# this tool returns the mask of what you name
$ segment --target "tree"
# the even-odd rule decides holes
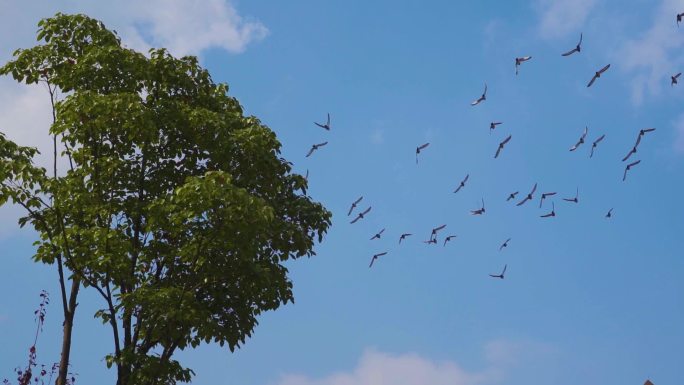
[[[64,316],[63,343],[57,385],[65,385],[79,287],[97,290],[104,305],[95,315],[111,327],[113,351],[106,359],[107,365],[117,367],[117,384],[171,384],[190,381],[193,372],[171,358],[175,351],[214,341],[233,350],[251,335],[260,313],[294,300],[284,261],[314,254],[313,248],[330,226],[331,213],[306,195],[307,180],[291,171],[291,164],[279,156],[281,146],[274,133],[255,117],[245,116],[238,100],[227,95],[228,85],[214,83],[206,70],[200,67],[195,56],[175,58],[162,48],[149,50],[149,57],[122,46],[119,38],[100,22],[83,15],[59,15],[39,21],[38,39],[43,44],[14,52],[14,58],[0,69],[0,74],[11,74],[19,83],[46,83],[52,103],[54,121],[49,131],[53,141],[53,168],[50,172],[32,162],[38,150],[17,145],[0,133],[0,204],[11,201],[27,210],[19,225],[31,224],[40,236],[34,260],[56,265]]]

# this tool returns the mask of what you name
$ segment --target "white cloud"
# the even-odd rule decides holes
[[[642,103],[646,96],[656,96],[661,93],[663,86],[668,86],[670,77],[673,73],[680,72],[676,69],[684,63],[684,34],[676,27],[675,16],[684,5],[681,0],[663,0],[654,13],[652,25],[637,38],[626,40],[616,52],[615,61],[619,62],[621,70],[629,75],[633,103],[638,105]]]
[[[575,32],[581,27],[596,4],[597,0],[539,0],[537,6],[540,16],[540,20],[538,28],[542,38],[551,40],[564,37],[571,33]]]

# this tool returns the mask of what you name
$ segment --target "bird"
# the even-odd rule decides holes
[[[581,52],[581,45],[583,37],[582,33],[581,33],[579,42],[578,43],[575,48],[562,54],[562,56],[568,56],[576,52]]]
[[[518,75],[519,69],[519,67],[522,63],[527,61],[531,59],[533,57],[529,56],[525,56],[523,57],[519,57],[515,58],[516,75]]]
[[[543,193],[541,196],[540,203],[539,207],[541,208],[544,200],[545,199],[549,196],[550,196],[556,195],[556,192],[551,192],[547,193]]]
[[[515,198],[519,192],[520,191],[516,191],[510,194],[509,195],[506,200],[507,201],[511,201],[509,200],[515,199]]]
[[[327,130],[330,130],[330,115],[328,112],[327,117],[327,121],[325,124],[321,124],[316,122],[313,122],[318,126]]]
[[[652,132],[656,130],[656,128],[647,128],[645,129],[640,129],[639,136],[641,137],[645,135],[647,133]]]
[[[494,158],[497,158],[499,155],[501,150],[504,148],[505,144],[509,142],[512,136],[513,135],[510,135],[500,143],[496,152]]]
[[[539,216],[542,218],[554,217],[556,216],[555,211],[555,205],[552,201],[552,211],[550,213]]]
[[[575,197],[573,198],[563,198],[564,201],[578,203],[578,188],[577,188]]]
[[[430,239],[431,237],[431,239],[437,235],[437,232],[445,228],[446,226],[446,224],[444,224],[432,229]]]
[[[503,122],[491,122],[490,125],[490,135],[492,130],[496,129],[496,125],[497,126],[501,124],[503,124]]]
[[[612,217],[612,213],[613,209],[612,207],[607,213],[605,216],[606,218],[610,218]]]
[[[533,199],[533,195],[537,188],[537,183],[535,183],[533,187],[531,192],[521,201],[518,204],[517,202],[517,206],[520,206],[529,200]]]
[[[627,173],[632,167],[640,163],[641,161],[642,160],[638,160],[636,161],[631,163],[626,166],[623,176],[623,181],[625,181]]]
[[[404,240],[407,237],[413,235],[410,233],[405,233],[401,234],[401,235],[399,239],[399,245],[403,239]]]
[[[631,156],[631,155],[637,152],[637,145],[632,147],[632,148],[628,153],[622,160],[623,162],[630,158]],[[640,136],[637,142],[637,143],[640,141]]]
[[[590,154],[590,158],[593,157],[594,150],[601,141],[605,138],[605,134],[603,134],[592,143],[591,151]]]
[[[373,265],[374,261],[378,259],[378,257],[383,256],[387,254],[387,252],[380,252],[382,253],[374,254],[369,265],[369,269]]]
[[[472,102],[471,101],[471,106],[474,106],[480,104],[481,102],[486,100],[487,87],[487,83],[485,81],[485,84],[484,91],[480,97]]]
[[[429,142],[421,145],[416,148],[416,164],[418,164],[418,154],[420,154],[421,150],[423,150],[429,146],[430,144]]]
[[[320,143],[321,144],[316,144],[312,145],[311,149],[309,151],[306,156],[307,157],[311,156],[313,152],[317,150],[319,148],[328,144],[327,140],[326,142]]]
[[[371,238],[370,239],[370,240],[379,239],[380,239],[382,234],[385,230],[385,228],[384,228],[377,233]]]
[[[583,133],[577,143],[570,148],[569,151],[575,151],[580,145],[585,143],[585,139],[587,135],[588,131],[588,127],[585,126],[585,129]]]
[[[482,199],[482,206],[480,209],[472,210],[471,209],[471,214],[474,215],[481,215],[485,213],[485,206],[483,198]]]
[[[363,198],[363,196],[362,196],[357,199],[357,200],[353,202],[348,212],[348,215],[349,217],[352,212],[357,206]]]
[[[507,264],[506,264],[503,269],[502,273],[498,275],[489,274],[490,277],[504,279],[504,275],[506,271],[507,267]]]
[[[446,237],[444,241],[443,246],[445,246],[447,242],[448,242],[452,239],[457,237],[457,235],[450,235]]]
[[[610,68],[610,64],[608,64],[595,73],[591,80],[587,85],[587,87],[591,87],[591,85],[593,85],[596,79],[600,78],[601,75]]]
[[[684,17],[684,13],[678,13],[676,17],[678,28],[680,23],[681,22],[683,17]]]
[[[639,133],[636,140],[635,144],[628,154],[622,159],[622,161],[626,161],[631,155],[637,152],[637,148],[640,143],[641,139],[645,134],[657,130],[654,128],[647,128],[645,129],[640,129]]]
[[[510,238],[509,238],[500,246],[499,251],[501,251],[504,247],[505,249],[508,245],[508,242],[512,239]]]
[[[678,79],[681,75],[682,73],[680,72],[672,76],[671,77],[671,86],[675,86],[673,85],[678,84]]]
[[[454,190],[454,193],[456,193],[460,191],[465,185],[465,184],[469,178],[469,174],[467,174],[464,179],[460,182],[459,186]]]
[[[352,224],[356,222],[360,219],[363,219],[366,214],[370,211],[372,207],[368,207],[364,212],[359,213],[355,219],[350,222]]]

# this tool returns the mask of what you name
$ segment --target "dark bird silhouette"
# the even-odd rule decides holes
[[[541,196],[539,208],[541,208],[544,200],[549,196],[552,196],[558,194],[555,192],[550,192],[546,193],[543,193]]]
[[[675,86],[673,85],[678,84],[678,79],[681,75],[682,73],[680,72],[672,76],[671,77],[671,86]]]
[[[357,206],[363,198],[363,196],[362,196],[357,199],[357,200],[353,202],[348,212],[348,215],[349,217],[352,212]]]
[[[404,233],[403,235],[402,233],[399,239],[399,245],[403,239],[404,240],[407,237],[413,235],[410,233]]]
[[[509,200],[516,199],[514,198],[518,195],[519,191],[516,191],[510,194],[509,195],[506,200],[507,201],[511,201]]]
[[[529,56],[523,56],[525,57],[521,57],[515,58],[516,75],[518,75],[519,69],[519,67],[522,63],[527,61],[531,59],[533,57]]]
[[[517,206],[521,206],[522,205],[528,201],[533,199],[533,195],[537,188],[537,183],[535,183],[532,190],[523,200],[518,203],[517,202]]]
[[[309,151],[306,156],[307,157],[311,156],[312,155],[314,151],[318,150],[319,148],[328,144],[327,140],[326,142],[321,143],[312,145],[311,149]]]
[[[513,135],[510,135],[500,143],[495,154],[494,158],[497,158],[499,155],[502,149],[504,148],[505,144],[509,142],[512,136]]]
[[[485,83],[484,91],[480,97],[472,102],[471,101],[471,106],[474,106],[480,104],[481,102],[486,100],[487,87],[487,83]]]
[[[605,216],[606,218],[610,218],[612,217],[612,213],[613,209],[612,207],[607,213]]]
[[[490,125],[490,135],[492,130],[496,129],[497,126],[503,124],[503,122],[491,122]]]
[[[556,216],[555,211],[555,205],[552,201],[552,210],[551,212],[540,216],[542,218],[554,217]]]
[[[680,23],[681,22],[683,17],[684,17],[684,13],[680,13],[676,15],[676,17],[678,28]]]
[[[448,242],[452,239],[457,237],[457,235],[450,235],[446,237],[444,241],[443,246],[445,246],[447,242]]]
[[[375,260],[379,259],[378,258],[387,254],[387,252],[382,252],[374,255],[373,256],[369,265],[369,268],[372,267],[373,264]]]
[[[507,267],[507,263],[504,267],[502,273],[498,275],[489,274],[490,277],[504,279],[504,275],[506,271]]]
[[[577,143],[570,148],[569,151],[574,151],[581,145],[585,143],[585,139],[587,135],[588,131],[588,127],[585,126],[585,130],[583,132]]]
[[[471,214],[474,215],[481,215],[485,213],[485,204],[483,198],[482,201],[482,206],[480,209],[472,210],[471,209]]]
[[[379,239],[380,239],[382,234],[385,230],[385,228],[384,228],[377,233],[371,238],[370,239],[370,240]]]
[[[575,197],[573,198],[563,198],[564,201],[578,203],[578,188],[577,188]]]
[[[605,138],[605,134],[603,134],[592,143],[591,151],[590,154],[590,158],[593,157],[594,150],[601,141]]]
[[[430,239],[431,237],[431,239],[437,235],[437,232],[445,228],[446,226],[446,224],[444,224],[432,229]]]
[[[318,126],[327,130],[330,130],[330,115],[328,112],[327,117],[327,121],[325,124],[321,124],[316,122],[313,122]]]
[[[631,163],[626,166],[624,172],[623,177],[623,181],[625,181],[627,173],[633,166],[635,166],[641,162],[641,160],[637,160],[637,161]]]
[[[576,52],[581,52],[581,45],[583,37],[582,33],[581,33],[579,42],[578,43],[575,48],[562,54],[562,56],[568,56]]]
[[[602,74],[610,68],[610,64],[608,64],[595,73],[591,80],[588,84],[587,87],[591,87],[591,85],[593,85],[596,80],[596,79],[600,78]]]
[[[460,191],[465,185],[465,184],[469,178],[469,174],[467,174],[464,179],[460,182],[459,186],[454,190],[454,193],[456,193]]]
[[[366,214],[370,211],[372,207],[368,207],[364,212],[359,213],[355,219],[350,222],[352,224],[356,222],[360,219],[363,219]]]
[[[508,242],[512,239],[510,238],[509,238],[500,246],[499,251],[501,251],[504,247],[505,249],[508,245]]]
[[[625,157],[621,161],[626,161],[633,154],[637,152],[638,145],[640,144],[641,140],[641,138],[646,135],[644,134],[657,130],[654,128],[645,128],[647,129],[642,129],[640,130],[636,140],[635,144]]]
[[[423,144],[417,147],[416,150],[416,164],[418,164],[418,156],[422,150],[423,150],[429,146],[430,145],[429,141],[428,143]]]

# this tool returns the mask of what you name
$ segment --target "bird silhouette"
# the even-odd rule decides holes
[[[585,139],[587,135],[588,131],[588,127],[585,126],[585,129],[582,134],[577,143],[570,148],[569,151],[575,151],[580,145],[585,143]]]
[[[446,224],[444,224],[432,229],[430,239],[431,239],[437,235],[437,232],[445,228],[446,226]]]
[[[514,198],[518,195],[519,191],[516,191],[510,194],[509,195],[506,200],[507,201],[511,201],[509,200],[516,199]]]
[[[328,144],[327,140],[326,142],[321,143],[312,145],[311,149],[309,151],[306,156],[307,157],[311,156],[312,155],[314,151],[318,150],[319,148]]]
[[[369,265],[369,268],[372,267],[373,264],[375,260],[376,260],[381,256],[383,256],[387,254],[387,252],[383,252],[373,255],[371,261]]]
[[[366,210],[358,214],[357,217],[350,222],[351,224],[355,223],[359,220],[364,218],[364,217],[371,209],[371,207],[368,207]]]
[[[481,215],[485,213],[485,204],[483,198],[482,199],[482,206],[480,209],[472,210],[471,209],[471,214],[474,215]]]
[[[612,217],[612,213],[613,209],[612,207],[607,213],[605,216],[606,218],[610,218]]]
[[[460,182],[459,186],[454,190],[454,193],[456,193],[460,191],[465,185],[465,184],[469,178],[469,174],[467,174],[464,179]]]
[[[684,13],[678,13],[676,16],[677,24],[679,28],[680,21],[681,23],[683,16],[684,18]]]
[[[512,136],[513,135],[510,135],[500,143],[495,154],[494,158],[497,158],[499,155],[502,149],[504,148],[505,144],[509,142]]]
[[[583,36],[581,32],[579,43],[578,41],[578,43],[575,48],[560,55],[564,56],[568,56],[576,52],[581,52],[581,45]]]
[[[377,233],[371,238],[370,239],[370,240],[379,239],[380,239],[382,234],[385,230],[385,228],[384,228]]]
[[[531,59],[533,57],[529,56],[525,56],[523,57],[519,57],[515,58],[515,61],[516,75],[518,75],[519,69],[519,67],[522,63],[527,61]]]
[[[596,80],[596,79],[600,78],[602,74],[610,68],[610,64],[608,64],[602,68],[598,71],[596,71],[590,82],[587,85],[587,87],[591,87],[591,85],[593,85]]]
[[[537,188],[537,183],[535,183],[533,187],[531,192],[521,201],[519,203],[518,202],[516,206],[520,206],[527,202],[528,201],[533,199],[533,195]]]
[[[555,205],[552,201],[552,212],[539,216],[543,218],[554,217],[556,216],[555,211]]]
[[[401,244],[402,240],[403,240],[409,236],[413,235],[410,233],[405,233],[401,234],[401,235],[399,239],[399,244]]]
[[[544,200],[549,196],[557,195],[556,194],[556,192],[549,192],[547,193],[543,193],[541,196],[540,201],[539,208],[541,208]]]
[[[634,166],[635,166],[641,162],[641,160],[637,160],[637,161],[631,163],[626,166],[624,172],[623,177],[623,181],[627,180],[626,179],[627,172]]]
[[[484,91],[480,97],[472,102],[471,101],[471,106],[474,106],[480,104],[481,102],[486,100],[487,87],[487,83],[485,83]]]
[[[416,150],[416,164],[418,164],[418,156],[422,150],[423,150],[429,146],[430,145],[429,141],[428,143],[423,144],[417,147]]]
[[[357,200],[353,202],[349,210],[348,211],[348,216],[350,216],[353,210],[357,207],[358,203],[360,203],[363,198],[363,196],[362,196],[357,199]]]
[[[678,84],[678,79],[681,75],[682,73],[680,72],[672,76],[671,77],[671,86],[675,86],[673,85]]]
[[[492,131],[492,130],[496,129],[497,126],[503,124],[503,122],[491,122],[490,125],[490,135]]]
[[[321,124],[316,122],[313,122],[318,126],[327,130],[330,130],[330,115],[328,112],[327,117],[327,121],[325,124]]]
[[[446,237],[444,241],[443,246],[445,246],[447,242],[448,242],[452,239],[457,237],[457,235],[450,235]]]
[[[506,271],[507,267],[507,264],[506,264],[503,269],[503,270],[500,275],[499,273],[498,275],[489,274],[490,277],[504,279],[504,275]]]
[[[508,245],[508,242],[512,239],[510,238],[509,238],[500,246],[499,251],[501,251],[504,247],[505,249]]]
[[[578,188],[577,188],[575,197],[573,198],[563,198],[564,201],[578,203]]]
[[[592,143],[591,151],[590,154],[590,158],[593,157],[594,150],[601,141],[605,138],[605,134],[603,134]]]

